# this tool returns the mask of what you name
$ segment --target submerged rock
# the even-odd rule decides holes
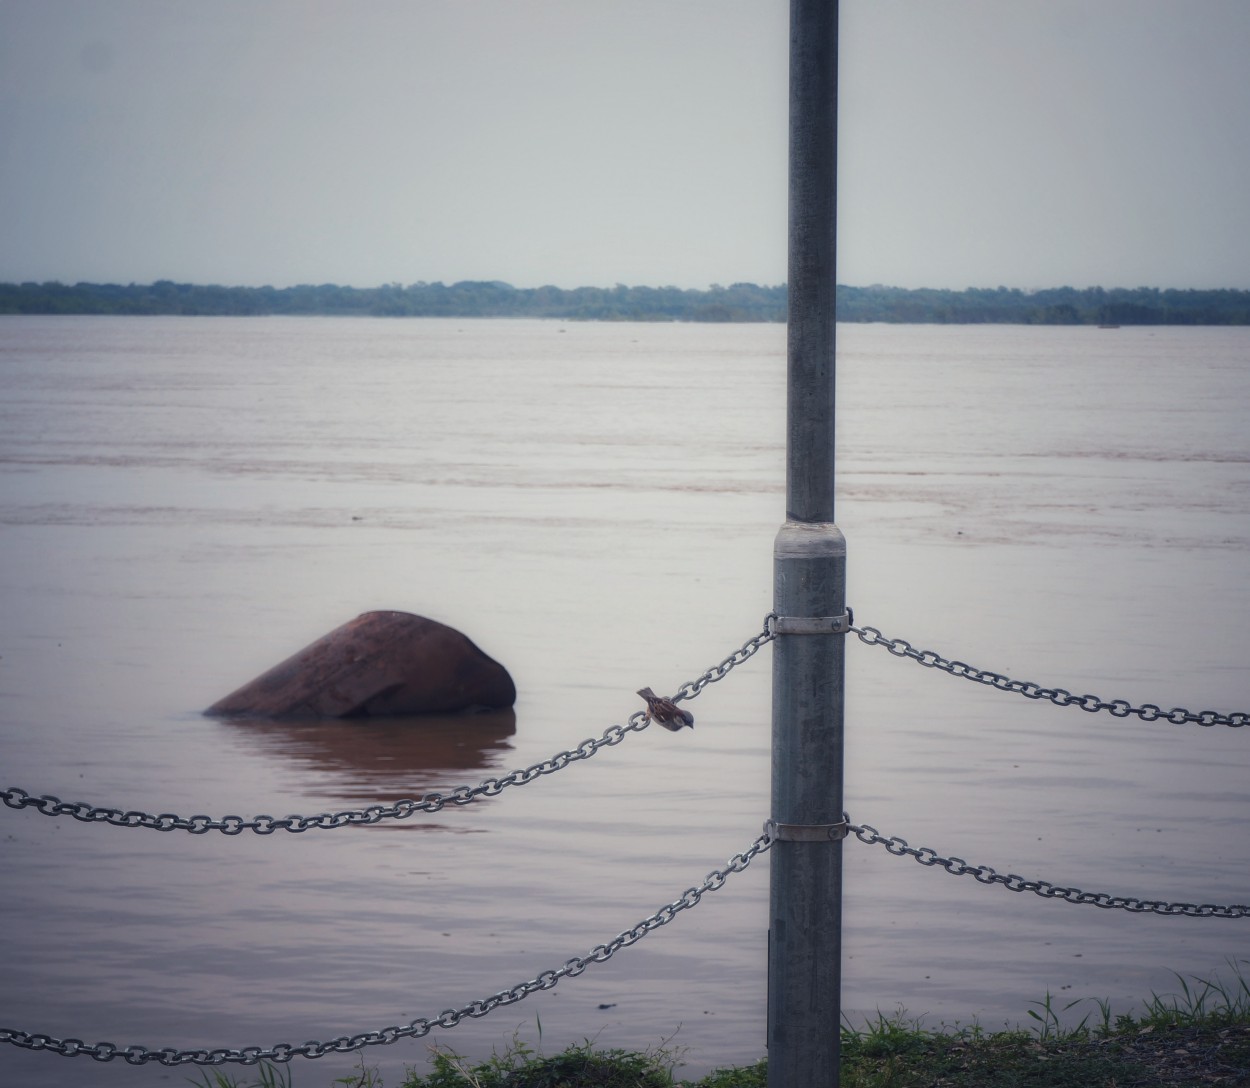
[[[213,716],[241,715],[288,718],[335,718],[442,714],[512,707],[517,694],[510,674],[459,631],[430,619],[405,612],[372,610],[342,625],[212,705],[205,713]]]

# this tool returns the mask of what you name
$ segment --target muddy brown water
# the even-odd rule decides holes
[[[278,815],[357,809],[524,768],[628,718],[642,685],[670,693],[756,634],[770,605],[772,540],[783,516],[784,330],[778,327],[308,319],[0,318],[0,785],[148,813]],[[768,814],[769,654],[768,648],[693,701],[694,730],[652,730],[491,800],[375,827],[236,838],[122,829],[0,809],[5,894],[0,897],[0,1027],[123,1045],[235,1047],[323,1039],[402,1024],[516,985],[628,929],[753,842]],[[986,669],[1108,698],[1229,711],[1250,709],[1244,632],[1250,597],[1250,332],[1238,329],[1062,329],[850,326],[840,329],[838,520],[849,541],[849,595],[859,622]],[[852,819],[980,865],[1112,894],[1204,903],[1250,903],[1245,836],[1250,730],[1148,724],[1035,703],[935,673],[856,642],[848,650],[847,803]],[[852,1020],[902,1006],[932,1022],[1020,1023],[1041,996],[1110,998],[1116,1007],[1250,955],[1250,922],[1129,915],[988,888],[851,841],[845,848],[844,1007]],[[688,913],[578,978],[434,1038],[478,1058],[514,1036],[551,1050],[589,1037],[606,1046],[685,1048],[688,1075],[764,1053],[767,856]],[[410,610],[456,626],[509,669],[520,691],[513,714],[471,721],[249,723],[202,717],[202,708],[352,616],[371,608]],[[0,1082],[36,1087],[185,1084],[188,1070],[99,1064],[0,1046]],[[368,1050],[390,1084],[426,1060],[427,1039]],[[295,1062],[296,1085],[328,1085],[354,1058]]]

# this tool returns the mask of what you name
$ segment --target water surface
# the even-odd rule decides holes
[[[8,318],[0,319],[0,784],[125,809],[210,815],[339,811],[476,782],[569,749],[638,710],[637,687],[673,692],[755,634],[771,604],[771,547],[784,512],[784,328],[451,320]],[[122,1045],[265,1047],[401,1025],[532,978],[632,926],[753,842],[769,809],[769,649],[692,702],[694,731],[652,730],[497,799],[381,827],[233,838],[119,829],[3,809],[0,833],[8,894],[0,898],[0,1026]],[[860,622],[987,669],[1109,698],[1230,711],[1250,707],[1242,634],[1250,604],[1250,336],[1245,329],[1061,329],[850,326],[839,328],[838,520],[849,541],[849,595]],[[852,819],[978,864],[1111,894],[1193,902],[1250,903],[1244,834],[1249,731],[1123,721],[1003,695],[853,642],[848,649],[847,802]],[[900,1006],[936,1021],[1022,1022],[1041,995],[1109,997],[1117,1007],[1250,953],[1247,922],[1126,915],[983,887],[851,841],[846,847],[844,1005],[852,1019]],[[550,1050],[590,1037],[609,1047],[684,1046],[690,1074],[764,1053],[767,856],[688,913],[583,976],[436,1038],[480,1058],[518,1033]],[[414,611],[458,627],[510,668],[520,693],[511,721],[284,726],[204,719],[201,708],[354,615],[374,607]],[[0,1080],[36,1087],[185,1084],[186,1071],[91,1062],[2,1048]],[[427,1056],[423,1041],[369,1050],[390,1084]],[[297,1062],[297,1085],[327,1084],[354,1060]]]

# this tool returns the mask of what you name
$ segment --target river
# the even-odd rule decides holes
[[[784,515],[785,333],[783,327],[452,320],[0,317],[0,786],[151,814],[311,814],[363,808],[528,767],[628,719],[643,685],[671,693],[759,633],[771,604],[771,549]],[[769,648],[689,702],[694,730],[649,730],[491,800],[374,827],[230,837],[120,828],[1,808],[0,1028],[153,1048],[294,1045],[405,1024],[530,980],[632,927],[753,843],[769,814]],[[837,519],[849,542],[848,593],[858,623],[985,669],[1079,693],[1220,712],[1250,710],[1244,631],[1250,597],[1250,329],[844,326],[839,328]],[[1023,699],[923,668],[852,638],[848,653],[846,801],[852,820],[972,863],[1101,893],[1194,903],[1250,904],[1245,837],[1250,730],[1141,722]],[[1033,1001],[1108,998],[1115,1009],[1250,956],[1250,921],[1127,914],[985,886],[851,840],[845,844],[844,1011],[851,1021],[901,1008],[929,1023],[1028,1023]],[[689,1076],[764,1054],[768,855],[671,922],[575,979],[447,1031],[366,1051],[391,1085],[436,1042],[480,1059],[515,1037],[549,1051],[589,1038],[606,1047],[677,1047]],[[485,722],[262,724],[205,719],[201,709],[357,613],[376,608],[413,611],[456,626],[508,667],[520,690],[514,716]],[[0,1082],[34,1088],[184,1084],[192,1072],[0,1048]],[[326,1086],[356,1065],[349,1055],[294,1063],[296,1086]]]

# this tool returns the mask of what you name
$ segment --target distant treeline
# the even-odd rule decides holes
[[[447,285],[440,282],[361,288],[333,285],[303,285],[286,288],[201,286],[160,281],[149,286],[80,284],[0,284],[0,313],[167,315],[310,315],[412,317],[515,317],[646,321],[764,322],[785,320],[786,289],[742,284],[705,291],[647,287],[517,288],[499,281],[465,281]]]
[[[721,322],[785,322],[787,287],[739,283],[702,290],[659,287],[518,288],[496,281],[437,282],[358,288],[327,284],[284,288],[204,286],[161,281],[148,285],[29,283],[0,285],[0,314],[193,315],[314,315],[408,317],[515,317],[599,320]],[[837,286],[839,321],[931,324],[1174,325],[1250,325],[1250,290],[1213,290],[1062,288],[1025,291],[1003,287],[950,290]]]

